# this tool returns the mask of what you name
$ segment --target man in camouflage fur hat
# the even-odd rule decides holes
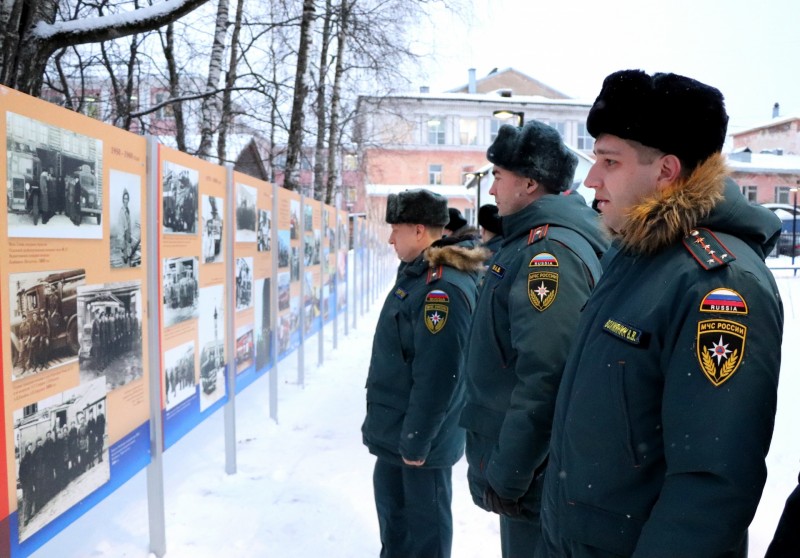
[[[388,196],[386,219],[392,229],[389,239],[401,261],[395,284],[387,296],[376,328],[367,383],[367,415],[362,427],[363,442],[377,458],[372,479],[379,522],[383,558],[448,558],[452,543],[451,468],[463,456],[464,432],[456,425],[463,405],[463,364],[471,318],[476,299],[477,284],[487,253],[485,249],[462,246],[440,238],[449,217],[445,198],[426,190],[411,190]]]
[[[502,126],[486,157],[494,164],[492,189],[502,221],[503,240],[499,250],[489,264],[473,321],[467,361],[467,401],[459,423],[467,430],[468,478],[473,500],[477,506],[499,515],[502,556],[506,558],[531,557],[539,538],[539,500],[548,450],[550,423],[562,369],[581,310],[600,274],[599,256],[608,245],[599,227],[598,217],[579,195],[559,195],[571,186],[578,159],[563,143],[556,129],[532,120],[523,127]]]
[[[542,545],[536,557],[610,558],[615,557],[746,557],[747,529],[755,513],[766,478],[765,459],[772,435],[780,360],[783,314],[778,288],[764,261],[780,234],[780,222],[769,210],[749,204],[728,174],[722,151],[728,119],[719,90],[682,75],[627,70],[608,75],[588,116],[587,129],[595,139],[596,160],[584,183],[595,191],[599,211],[614,241],[604,260],[604,273],[582,313],[557,398],[542,506]]]

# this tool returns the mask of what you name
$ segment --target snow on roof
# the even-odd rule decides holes
[[[780,155],[772,154],[752,153],[750,156],[750,161],[742,161],[727,157],[727,164],[734,172],[765,173],[795,174],[800,173],[800,156],[794,155]]]
[[[768,122],[761,123],[736,132],[731,132],[730,136],[737,136],[754,132],[760,129],[768,128],[785,124],[798,120],[800,120],[800,116],[795,115],[793,116],[787,116],[770,119]]]
[[[361,97],[365,99],[373,98],[382,101],[389,99],[406,99],[413,100],[446,101],[490,102],[508,105],[521,105],[534,104],[557,105],[591,107],[594,101],[578,99],[555,99],[539,96],[514,95],[510,97],[504,97],[496,92],[488,93],[410,93],[394,94],[383,97],[374,97],[367,95]]]
[[[475,197],[475,192],[468,190],[465,186],[443,185],[416,185],[418,184],[404,185],[366,184],[366,191],[369,196],[387,196],[390,194],[396,194],[408,190],[423,188],[448,198],[458,198],[460,197],[472,199]]]

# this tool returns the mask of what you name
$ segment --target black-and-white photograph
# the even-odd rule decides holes
[[[253,365],[255,354],[255,347],[253,331],[253,324],[246,324],[237,329],[236,336],[236,368],[238,373]]]
[[[200,294],[199,340],[201,349],[200,362],[200,411],[204,410],[223,397],[226,393],[225,378],[224,330],[225,326],[224,291],[224,285],[215,285],[201,289]]]
[[[163,164],[162,181],[162,209],[163,233],[196,234],[198,225],[198,197],[199,175],[198,171],[166,160]]]
[[[77,288],[85,284],[85,269],[67,270],[34,272],[9,275],[11,342],[12,367],[10,372],[12,381],[27,377],[76,361],[79,349],[79,329],[77,309]]]
[[[299,247],[295,246],[292,246],[290,252],[290,263],[291,281],[298,281],[300,277],[300,258]]]
[[[163,311],[165,328],[190,319],[198,317],[198,257],[182,257],[180,258],[164,258],[163,263]]]
[[[265,278],[256,280],[255,287],[255,325],[254,323],[256,342],[256,366],[259,371],[270,363],[272,356],[271,303],[271,278]]]
[[[164,352],[164,382],[166,409],[170,410],[196,393],[195,372],[195,341],[189,341]]]
[[[82,383],[103,377],[109,392],[125,385],[143,376],[142,337],[142,322],[144,301],[142,296],[141,281],[136,280],[124,282],[85,286],[78,289],[77,302],[78,324],[80,335],[79,363],[80,377]]]
[[[271,229],[272,223],[271,212],[268,210],[264,210],[258,209],[257,249],[259,252],[270,251],[271,249]]]
[[[277,275],[278,287],[278,306],[279,312],[289,308],[290,298],[290,272],[282,272]]]
[[[290,238],[293,240],[299,238],[300,216],[300,205],[299,201],[291,199],[290,202]]]
[[[307,232],[304,234],[303,245],[303,257],[304,265],[308,266],[312,265],[314,257],[314,241],[313,232]]]
[[[256,202],[257,190],[253,187],[237,183],[236,188],[237,205],[236,206],[236,242],[256,242],[256,221],[257,213]]]
[[[105,380],[99,379],[24,407],[13,413],[17,486],[16,491],[20,542],[24,541],[110,480],[107,437]]]
[[[286,230],[278,230],[278,268],[284,268],[289,266],[290,246],[290,231]]]
[[[236,258],[236,288],[235,292],[236,310],[237,311],[252,307],[253,301],[253,257]]]
[[[112,169],[109,174],[110,192],[110,215],[112,220],[110,224],[110,267],[115,268],[124,268],[140,266],[142,262],[141,251],[141,178],[137,175]]]
[[[305,233],[304,244],[304,262],[306,266],[321,264],[320,263],[321,238],[319,229],[314,231]]]
[[[7,112],[7,167],[8,231],[9,237],[102,239],[103,178],[102,141],[14,113]]]
[[[313,225],[313,207],[309,205],[304,205],[304,231],[308,232],[313,230],[314,226]]]
[[[223,252],[223,228],[224,200],[218,197],[202,195],[202,245],[203,263],[218,263],[224,261]]]

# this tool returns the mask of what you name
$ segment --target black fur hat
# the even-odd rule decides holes
[[[460,211],[456,208],[450,207],[448,210],[449,220],[445,227],[448,230],[454,232],[467,225],[467,221],[463,217]]]
[[[536,180],[549,190],[556,193],[565,191],[571,186],[578,161],[576,156],[564,144],[558,132],[554,128],[533,119],[521,127],[502,125],[495,140],[487,151],[487,158],[491,163],[525,177]]]
[[[386,216],[386,222],[390,224],[421,224],[431,226],[443,226],[447,224],[450,218],[448,211],[446,198],[440,195],[425,189],[416,189],[401,192],[397,194],[389,194],[387,201]]]
[[[614,135],[623,139],[633,140],[666,153],[675,155],[691,170],[714,153],[721,151],[726,135],[728,120],[723,96],[719,90],[690,78],[670,73],[657,73],[651,76],[640,70],[625,70],[616,72],[605,78],[602,88],[589,113],[587,120],[587,130],[595,138],[604,133]]]
[[[492,204],[488,204],[480,207],[478,213],[478,222],[480,226],[489,231],[496,234],[502,234],[502,223],[499,215],[497,206]]]

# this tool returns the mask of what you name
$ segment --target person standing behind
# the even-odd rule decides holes
[[[47,171],[43,169],[39,178],[39,199],[40,209],[42,216],[42,223],[46,224],[50,217],[50,186],[49,175]]]
[[[531,557],[539,538],[539,503],[541,480],[547,457],[551,420],[561,373],[582,308],[601,272],[599,258],[608,246],[597,216],[579,195],[558,195],[571,187],[578,158],[564,145],[557,130],[535,120],[522,127],[503,125],[486,155],[494,165],[494,183],[489,193],[495,196],[504,234],[501,249],[491,261],[481,289],[470,338],[466,370],[466,404],[459,423],[467,430],[466,447],[469,486],[475,504],[500,515],[501,554],[504,558]]]
[[[478,213],[478,221],[481,231],[481,235],[484,246],[495,254],[499,249],[503,240],[502,221],[499,215],[497,206],[493,204],[487,204],[480,207]]]
[[[728,121],[721,92],[689,77],[627,69],[608,76],[587,118],[587,129],[595,139],[596,160],[584,183],[594,190],[603,221],[614,237],[612,248],[604,259],[604,274],[583,311],[558,393],[542,507],[543,544],[538,557],[744,557],[747,553],[747,529],[755,513],[766,478],[765,458],[772,438],[780,361],[783,314],[778,288],[764,260],[776,243],[782,224],[768,209],[749,204],[729,175],[722,152]]]
[[[452,466],[463,456],[464,432],[456,425],[463,403],[463,361],[476,293],[476,284],[486,256],[486,249],[440,244],[443,226],[449,221],[446,199],[425,189],[389,194],[385,219],[392,229],[389,239],[401,261],[395,284],[384,303],[375,332],[366,387],[367,413],[362,428],[363,442],[376,458],[373,480],[375,501],[379,520],[382,558],[446,558],[450,556],[452,543]]]
[[[795,558],[800,555],[800,521],[800,475],[798,475],[798,484],[794,489],[787,499],[773,538],[764,558]]]

